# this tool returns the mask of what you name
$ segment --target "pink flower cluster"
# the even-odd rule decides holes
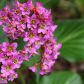
[[[54,65],[55,61],[60,53],[58,52],[61,47],[61,44],[56,44],[56,40],[54,38],[50,38],[50,40],[49,38],[41,48],[42,50],[41,56],[42,55],[41,59],[42,57],[41,62],[40,64],[35,64],[35,65],[30,67],[29,69],[33,71],[33,72],[37,72],[37,66],[40,65],[40,69],[39,73],[42,75],[47,74],[49,71],[50,73],[53,65]]]
[[[57,25],[54,25],[53,21],[52,20],[51,14],[51,10],[49,10],[45,9],[41,3],[37,2],[36,2],[35,6],[33,5],[31,0],[28,0],[28,2],[22,4],[20,3],[16,0],[13,8],[11,10],[10,7],[8,5],[0,11],[0,24],[3,28],[4,31],[9,38],[14,41],[15,40],[21,37],[26,44],[22,50],[18,50],[17,52],[17,43],[11,43],[5,42],[1,44],[0,45],[0,62],[2,63],[1,72],[1,76],[2,78],[6,78],[7,80],[11,80],[11,81],[18,76],[16,72],[14,71],[18,68],[19,68],[22,63],[22,62],[27,61],[34,55],[37,54],[39,54],[38,50],[40,49],[41,53],[41,62],[36,64],[33,66],[32,66],[28,68],[34,72],[36,72],[38,67],[40,66],[39,74],[43,75],[49,72],[50,72],[52,67],[55,62],[55,61],[60,53],[59,52],[60,47],[61,49],[61,44],[57,43],[56,39],[54,38],[53,33],[57,27]]]
[[[2,66],[1,67],[1,75],[0,73],[1,78],[4,78],[8,80],[12,80],[11,81],[18,76],[16,72],[15,73],[15,69],[20,68],[21,64],[23,61],[21,60],[21,56],[19,55],[19,51],[18,53],[16,49],[17,47],[17,43],[13,43],[3,42],[4,43],[0,44],[0,61]]]

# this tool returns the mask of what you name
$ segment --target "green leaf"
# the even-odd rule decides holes
[[[60,21],[58,24],[58,28],[55,33],[55,37],[56,35],[58,39],[58,41],[62,43],[61,56],[63,58],[71,62],[84,61],[84,20],[62,20],[64,21]]]
[[[27,1],[28,0],[19,0],[19,2],[23,3]]]
[[[0,0],[0,11],[5,5],[6,7],[7,0]]]
[[[21,50],[22,50],[26,44],[23,40],[23,38],[20,38],[14,41],[15,42],[19,43],[18,44],[18,48],[16,49]]]
[[[39,62],[40,60],[40,56],[36,55],[32,57],[32,59],[31,57],[29,61],[23,62],[22,70],[23,69],[25,69],[29,67],[34,65],[34,64]]]
[[[40,84],[82,84],[82,83],[81,79],[79,75],[75,73],[67,71],[63,71],[59,72],[55,72],[48,76],[46,76],[42,77],[41,82],[40,80]]]
[[[36,0],[43,3],[42,4],[46,7],[51,9],[52,7],[52,9],[57,7],[59,5],[60,1],[61,0]]]
[[[9,41],[8,40],[8,39],[5,34],[1,26],[0,29],[0,43],[5,42]]]

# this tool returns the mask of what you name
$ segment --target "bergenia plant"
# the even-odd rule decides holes
[[[52,66],[53,66],[59,54],[60,54],[59,49],[60,49],[62,45],[59,43],[57,41],[53,34],[53,33],[57,27],[57,25],[54,25],[53,20],[52,22],[51,10],[47,10],[40,2],[36,2],[36,3],[34,6],[31,0],[28,0],[28,2],[22,3],[16,0],[12,8],[12,10],[9,5],[8,5],[1,10],[0,13],[0,26],[2,26],[3,30],[4,31],[6,36],[10,39],[8,42],[4,42],[1,44],[0,45],[0,61],[2,65],[1,64],[0,78],[4,79],[8,81],[12,81],[16,78],[18,77],[18,73],[15,71],[20,68],[22,63],[26,61],[29,62],[30,58],[31,58],[35,55],[38,55],[38,53],[41,57],[40,62],[33,65],[34,66],[28,67],[33,72],[37,72],[37,70],[40,72],[38,73],[42,75],[46,74],[52,70]],[[25,43],[25,45],[22,50],[19,50],[17,49],[18,45],[18,43],[14,41],[20,39],[18,38],[23,38],[23,40]],[[39,71],[38,68],[38,66],[39,67]]]

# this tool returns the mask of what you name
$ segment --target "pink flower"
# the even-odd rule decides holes
[[[10,55],[15,51],[16,51],[17,45],[17,43],[15,43],[9,44],[8,42],[5,42],[2,44],[2,48],[3,52],[4,52]]]
[[[26,18],[19,18],[18,16],[17,21],[15,21],[16,25],[17,25],[17,29],[21,29],[19,28],[25,29],[26,27],[26,20],[25,22]]]
[[[51,18],[51,10],[47,10],[46,7],[45,9],[41,3],[37,2],[36,5],[36,9],[39,14],[40,19],[44,19],[44,21],[50,20]]]
[[[31,11],[30,7],[31,8],[28,3],[23,3],[23,4],[20,8],[21,12],[22,10],[22,15],[29,15],[30,13],[30,9]]]
[[[16,68],[14,69],[19,68],[20,68],[21,65],[23,61],[21,58],[21,57],[18,52],[18,55],[16,52],[15,55],[13,55],[11,59],[14,65],[13,68]]]
[[[37,70],[37,68],[38,64],[34,64],[36,65],[29,67],[30,70],[32,70],[32,72],[36,72]]]
[[[13,73],[12,71],[8,77],[8,81],[12,81],[16,78],[18,78],[18,74],[17,73],[13,71]]]
[[[42,75],[46,74],[46,72],[42,70],[38,73],[40,73]]]
[[[12,62],[7,62],[3,64],[1,68],[1,73],[5,74],[6,76],[10,75],[10,74],[13,70],[14,69],[13,64]]]
[[[37,67],[33,66],[28,68],[31,70],[33,71],[31,72],[36,72],[36,68]]]
[[[42,33],[45,34],[49,28],[49,26],[48,26],[44,23],[40,23],[38,29],[38,33]]]
[[[33,14],[30,18],[30,22],[31,28],[37,28],[38,23],[39,25],[39,20],[35,14]],[[29,28],[28,25],[27,27]]]
[[[2,25],[2,22],[0,20],[0,25]]]
[[[24,47],[25,49],[28,53],[33,55],[34,54],[38,54],[37,49],[34,45],[30,45],[28,44]]]
[[[28,42],[30,44],[34,43],[35,41],[39,40],[39,38],[35,33],[35,31],[30,31],[29,33],[27,32],[25,33],[23,41],[24,40],[26,42]]]
[[[24,61],[29,61],[29,55],[27,51],[26,49],[25,51],[25,47],[24,49],[19,51],[20,59]]]

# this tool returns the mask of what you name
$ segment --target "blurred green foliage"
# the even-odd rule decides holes
[[[62,45],[61,53],[61,57],[62,57],[67,60],[67,61],[72,62],[84,61],[84,52],[83,54],[84,50],[84,20],[63,20],[58,23],[58,28],[55,33],[55,35],[58,39],[58,41],[62,43],[63,47]]]
[[[49,76],[45,76],[41,79],[39,84],[82,84],[81,79],[79,75],[75,73],[67,71],[57,71],[59,72],[54,72],[50,75]]]
[[[7,0],[0,0],[0,9],[2,9],[5,5],[6,7],[7,1]]]

